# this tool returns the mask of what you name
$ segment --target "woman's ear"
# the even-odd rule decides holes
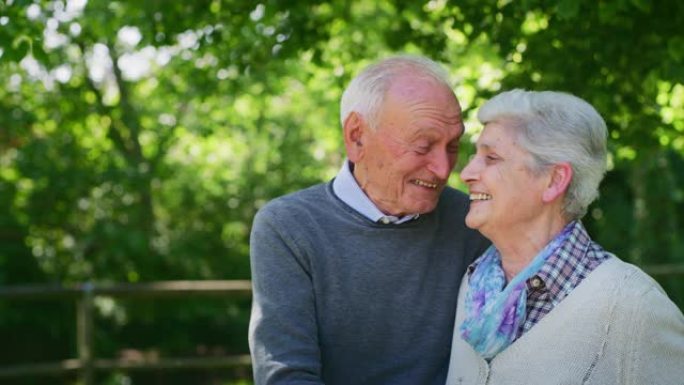
[[[548,185],[542,196],[543,202],[545,203],[549,203],[564,195],[573,177],[573,170],[570,164],[566,162],[562,162],[553,166],[551,173],[551,177]]]
[[[356,112],[351,112],[345,120],[343,125],[344,141],[348,159],[353,163],[357,162],[364,156],[362,139],[368,127],[361,115]]]

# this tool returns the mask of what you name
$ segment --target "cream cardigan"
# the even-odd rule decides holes
[[[635,266],[626,263],[613,256],[595,269],[564,299],[532,328],[488,363],[482,358],[461,338],[458,330],[464,318],[464,301],[468,279],[463,279],[459,297],[447,385],[499,384],[514,385],[553,384],[640,385],[680,385],[684,384],[684,316],[655,281]]]

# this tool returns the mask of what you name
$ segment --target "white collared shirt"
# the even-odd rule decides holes
[[[352,173],[350,168],[351,164],[346,158],[341,168],[333,182],[333,191],[342,201],[361,214],[374,222],[399,224],[418,218],[420,214],[415,214],[399,217],[383,214],[363,191],[357,182]]]

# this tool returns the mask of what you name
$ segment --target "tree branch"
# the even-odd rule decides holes
[[[117,149],[128,159],[130,155],[130,147],[121,131],[125,126],[114,116],[112,108],[104,103],[103,95],[101,91],[90,77],[88,73],[89,69],[85,58],[86,49],[84,43],[79,41],[78,45],[81,51],[82,63],[86,72],[84,77],[89,90],[95,94],[96,98],[96,103],[95,107],[98,113],[104,116],[109,116],[111,123],[107,131],[107,136],[114,144]]]
[[[141,147],[139,138],[140,132],[140,120],[138,112],[131,103],[129,90],[123,79],[121,70],[118,66],[118,55],[112,44],[107,44],[113,63],[113,72],[116,83],[119,90],[121,113],[122,113],[121,120],[129,131],[129,150],[134,159],[133,160],[138,163],[145,161],[144,155]]]

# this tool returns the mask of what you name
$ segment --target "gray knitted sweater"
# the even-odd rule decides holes
[[[329,182],[273,200],[259,211],[254,220],[250,245],[253,289],[253,305],[249,337],[256,384],[291,384],[398,385],[445,384],[459,286],[467,265],[484,251],[488,243],[480,234],[465,227],[464,218],[469,203],[466,195],[451,188],[444,189],[437,210],[401,225],[373,223],[335,197]]]

